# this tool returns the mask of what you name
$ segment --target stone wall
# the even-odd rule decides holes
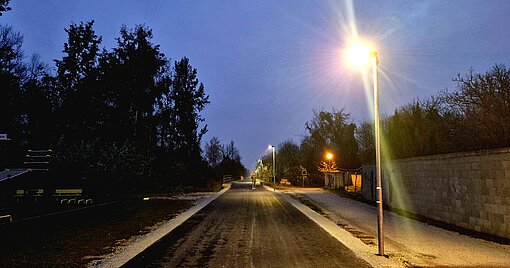
[[[461,227],[510,239],[510,148],[499,149],[402,159],[383,163],[383,200],[387,205]],[[376,174],[372,166],[364,166],[363,186],[363,196],[372,201],[375,191],[375,175],[370,179],[371,173]]]

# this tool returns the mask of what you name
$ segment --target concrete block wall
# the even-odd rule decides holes
[[[405,210],[437,220],[465,228],[510,239],[510,148],[499,149],[402,159],[394,161],[383,163],[383,186],[384,202],[393,207]]]

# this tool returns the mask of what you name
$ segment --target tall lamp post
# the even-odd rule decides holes
[[[272,149],[272,157],[273,163],[272,168],[273,182],[276,183],[276,178],[275,174],[276,176],[275,169],[275,146],[271,145],[269,145],[269,149]]]
[[[383,220],[383,204],[382,191],[381,168],[381,157],[380,134],[380,124],[379,101],[378,74],[378,63],[379,65],[378,52],[359,42],[353,42],[347,52],[347,56],[353,65],[357,67],[365,66],[370,60],[372,63],[373,83],[374,99],[374,117],[375,125],[374,129],[375,133],[376,159],[376,183],[377,202],[378,241],[378,245],[379,255],[384,256]]]

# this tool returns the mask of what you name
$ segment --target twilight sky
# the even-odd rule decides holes
[[[61,59],[63,44],[66,40],[64,29],[72,22],[95,20],[95,32],[103,37],[103,47],[110,49],[115,46],[115,41],[122,23],[131,28],[138,24],[144,24],[153,29],[154,41],[169,58],[176,60],[186,56],[198,71],[198,77],[204,84],[211,101],[203,114],[210,129],[203,141],[217,135],[223,143],[234,141],[241,153],[243,163],[249,168],[253,168],[256,160],[265,153],[268,144],[277,144],[289,139],[299,142],[305,132],[304,125],[312,116],[313,109],[345,108],[355,122],[371,119],[372,96],[369,69],[364,72],[350,70],[342,60],[342,49],[355,32],[374,43],[379,55],[381,72],[380,77],[381,107],[383,114],[390,114],[398,107],[418,98],[424,99],[445,88],[454,89],[451,79],[459,73],[465,74],[472,66],[476,72],[487,72],[495,63],[510,65],[510,1],[504,0],[411,1],[403,0],[381,1],[355,1],[259,0],[255,1],[223,0],[153,0],[149,1],[127,0],[112,1],[86,0],[11,0],[12,11],[6,12],[0,19],[0,24],[9,24],[24,35],[24,50],[27,55],[37,53],[47,63],[54,67],[52,59]]]

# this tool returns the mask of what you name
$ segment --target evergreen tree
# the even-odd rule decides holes
[[[168,61],[160,50],[159,46],[152,43],[152,30],[143,25],[137,25],[132,31],[123,25],[120,32],[121,36],[117,40],[117,46],[111,54],[104,56],[103,63],[105,71],[106,92],[109,98],[109,105],[113,108],[110,116],[115,129],[119,132],[121,139],[131,141],[141,148],[152,148],[156,143],[156,137],[154,117],[155,112],[155,105],[159,98],[168,93],[169,87],[169,79],[167,65]]]
[[[94,21],[72,23],[65,31],[69,37],[63,47],[63,56],[61,60],[55,60],[56,70],[55,83],[57,95],[54,108],[58,124],[59,136],[55,141],[55,161],[62,172],[69,172],[75,176],[88,176],[91,168],[97,164],[97,149],[98,145],[97,128],[101,121],[98,111],[104,102],[100,97],[99,76],[99,48],[102,38],[96,35],[93,27]]]
[[[66,30],[68,38],[63,47],[63,58],[55,61],[56,75],[50,75],[47,67],[35,56],[26,65],[21,47],[22,37],[10,27],[0,26],[0,133],[6,133],[18,143],[16,150],[22,154],[24,148],[54,148],[58,169],[68,175],[107,179],[110,185],[122,183],[128,191],[138,188],[143,178],[154,177],[153,167],[159,167],[157,175],[166,178],[170,177],[200,179],[192,182],[201,182],[207,171],[207,163],[202,159],[200,145],[202,137],[207,132],[207,126],[200,126],[204,121],[200,113],[209,102],[202,83],[197,80],[197,70],[191,67],[187,58],[175,62],[172,73],[167,59],[156,44],[152,44],[152,30],[140,24],[133,29],[121,28],[116,47],[110,52],[99,48],[102,38],[94,33],[93,21],[71,24]],[[238,155],[230,159],[237,165],[242,167],[238,151],[234,148]],[[214,162],[217,166],[221,161],[218,157]]]
[[[4,152],[8,151],[10,164],[20,162],[24,155],[20,153],[17,147],[26,145],[25,135],[23,130],[26,119],[26,115],[23,106],[23,100],[22,83],[25,77],[26,69],[23,63],[23,53],[22,48],[23,38],[21,34],[15,31],[12,27],[0,25],[0,133],[7,134],[11,139],[8,145],[14,149],[6,150],[7,143],[0,144]],[[1,155],[0,164],[4,164],[7,159]]]
[[[0,25],[0,94],[1,92],[0,104],[0,133],[6,133],[14,138],[18,138],[21,133],[21,127],[23,119],[22,116],[24,112],[22,109],[22,93],[21,86],[25,73],[25,67],[22,61],[24,56],[22,49],[23,38],[20,33],[14,31],[12,27]]]
[[[39,56],[34,55],[27,67],[27,77],[23,85],[24,98],[23,99],[23,108],[26,115],[26,119],[24,127],[27,142],[31,148],[36,148],[51,149],[55,145],[54,141],[58,139],[58,123],[56,111],[58,104],[58,94],[55,82],[55,78],[49,74],[48,67],[40,61]]]
[[[68,39],[64,46],[62,60],[55,60],[57,71],[56,79],[58,88],[60,101],[59,114],[60,129],[62,133],[61,143],[62,149],[80,144],[89,147],[94,139],[94,131],[97,127],[98,115],[97,111],[102,102],[99,98],[98,86],[99,74],[98,68],[99,48],[102,38],[96,35],[93,29],[94,20],[89,22],[77,24],[72,24],[65,30],[68,35]]]
[[[204,120],[200,113],[209,102],[209,98],[206,94],[203,84],[198,81],[197,76],[197,70],[191,67],[187,57],[175,62],[174,71],[172,78],[172,85],[169,97],[173,103],[170,123],[174,128],[174,132],[170,134],[170,138],[174,144],[174,150],[179,158],[186,163],[190,163],[194,161],[201,160],[201,153],[200,144],[202,136],[207,132],[207,125],[201,128],[200,125]]]

